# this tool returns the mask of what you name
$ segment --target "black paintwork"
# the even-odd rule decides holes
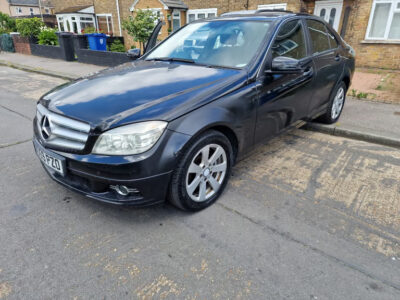
[[[60,178],[48,171],[54,179],[93,198],[107,202],[137,204],[155,203],[164,200],[168,186],[170,174],[174,170],[181,151],[197,135],[211,128],[217,129],[228,135],[238,157],[244,155],[258,143],[274,136],[303,120],[311,120],[326,110],[333,88],[343,80],[349,85],[354,71],[354,56],[350,47],[327,25],[339,41],[339,47],[313,56],[310,42],[306,41],[308,57],[300,61],[303,72],[285,73],[275,73],[271,71],[271,53],[270,46],[281,25],[290,20],[310,18],[320,20],[309,15],[280,13],[271,14],[237,15],[222,17],[212,20],[246,20],[269,21],[273,24],[261,50],[245,69],[216,68],[173,61],[145,61],[146,55],[140,59],[61,86],[43,96],[40,102],[54,112],[89,123],[92,128],[86,148],[79,153],[58,149],[50,149],[66,158],[68,172],[66,178]],[[128,124],[149,120],[168,120],[168,129],[152,149],[140,155],[124,156],[105,156],[91,154],[92,148],[99,134],[109,129]],[[120,183],[136,187],[142,192],[141,198],[125,202],[109,192],[108,185]],[[35,125],[35,138],[42,146],[49,148],[40,138]],[[307,40],[309,37],[303,20]],[[156,184],[158,189],[148,188]]]

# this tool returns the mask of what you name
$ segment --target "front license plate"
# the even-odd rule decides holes
[[[65,172],[64,167],[64,162],[63,160],[56,157],[56,155],[55,155],[50,152],[43,149],[42,148],[42,147],[37,144],[35,146],[36,152],[41,161],[47,166],[53,170],[64,176]]]

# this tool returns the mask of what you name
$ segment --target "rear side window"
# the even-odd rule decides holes
[[[310,34],[311,42],[312,44],[313,54],[322,52],[330,49],[330,44],[328,35],[324,24],[318,21],[312,20],[307,20],[307,26],[309,30]]]
[[[306,45],[303,28],[302,24],[300,20],[294,20],[286,23],[281,27],[277,35],[272,48],[272,54],[273,58],[280,56],[288,57],[296,59],[301,59],[307,56]]]
[[[338,43],[333,33],[327,28],[328,35],[330,43],[330,47],[331,49],[335,49],[338,48]]]

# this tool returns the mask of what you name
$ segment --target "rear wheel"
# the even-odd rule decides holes
[[[346,97],[346,93],[347,89],[346,84],[342,81],[332,94],[332,98],[325,114],[318,118],[317,121],[319,121],[328,124],[332,124],[337,122],[340,117],[341,114],[343,109]]]
[[[213,204],[219,197],[223,191],[229,179],[233,155],[232,147],[228,138],[223,134],[217,131],[212,130],[205,133],[200,136],[187,147],[172,177],[169,195],[170,202],[175,206],[183,210],[196,211],[203,209]]]

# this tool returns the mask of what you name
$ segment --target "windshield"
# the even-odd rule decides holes
[[[189,62],[214,66],[241,68],[245,67],[255,55],[270,27],[271,22],[243,21],[214,21],[210,22],[203,22],[190,24],[183,28],[152,51],[145,59],[150,60],[160,59],[165,60],[183,60]]]

